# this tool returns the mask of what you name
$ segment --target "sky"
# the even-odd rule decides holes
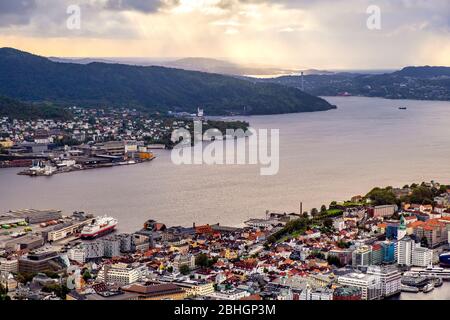
[[[73,57],[137,57],[160,58],[200,57],[219,58],[241,63],[285,67],[329,69],[379,69],[398,68],[408,65],[439,65],[450,66],[450,0],[208,0],[0,0],[0,47],[12,47],[44,56]]]

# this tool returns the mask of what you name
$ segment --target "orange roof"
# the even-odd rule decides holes
[[[416,228],[425,224],[425,222],[421,221],[416,221],[411,223],[407,226],[409,227],[414,228]]]

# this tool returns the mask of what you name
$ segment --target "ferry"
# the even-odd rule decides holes
[[[407,107],[400,107],[397,109],[402,110],[407,110]]]
[[[116,227],[118,223],[118,220],[114,218],[105,216],[94,219],[89,225],[88,225],[83,228],[81,232],[81,239],[94,239],[100,236],[113,232]]]

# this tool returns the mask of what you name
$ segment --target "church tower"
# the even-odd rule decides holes
[[[407,228],[406,224],[406,220],[403,214],[402,213],[400,220],[400,224],[398,228],[397,235],[397,240],[401,240],[402,238],[406,236],[406,228]]]

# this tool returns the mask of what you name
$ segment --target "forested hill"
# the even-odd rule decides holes
[[[44,104],[35,105],[21,102],[4,96],[0,96],[0,117],[8,117],[12,119],[34,120],[35,119],[57,119],[66,120],[71,118],[72,114],[68,111],[60,107]]]
[[[117,64],[93,63],[85,65],[53,62],[46,58],[9,48],[0,48],[0,94],[24,101],[31,102],[47,101],[58,104],[85,106],[140,107],[150,111],[165,111],[169,110],[193,112],[199,107],[203,107],[208,115],[248,114],[272,114],[298,112],[323,111],[335,108],[323,99],[304,93],[297,89],[271,83],[259,83],[222,75],[158,67],[146,67]]]

